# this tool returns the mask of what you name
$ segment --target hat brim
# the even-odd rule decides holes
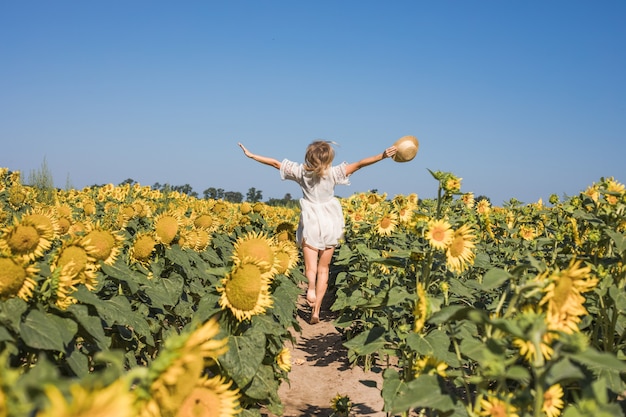
[[[419,147],[419,142],[415,136],[403,136],[394,143],[394,145],[397,149],[396,154],[392,157],[395,162],[407,162],[412,160],[416,155],[418,151]]]

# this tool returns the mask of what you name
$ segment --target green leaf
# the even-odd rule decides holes
[[[279,284],[274,290],[273,295],[274,304],[273,305],[273,313],[279,323],[288,328],[292,324],[297,308],[297,300],[301,290],[299,288],[296,284],[287,278],[276,277],[281,280]]]
[[[15,332],[19,332],[20,324],[23,315],[28,309],[28,304],[23,300],[19,298],[15,297],[2,302],[0,302],[0,322],[6,325]]]
[[[135,271],[132,271],[128,266],[126,262],[120,258],[112,265],[102,264],[101,270],[105,275],[127,284],[129,289],[133,294],[137,292],[140,284],[146,280],[145,276]]]
[[[396,372],[392,373],[386,371],[384,377],[382,394],[385,402],[385,410],[395,414],[416,408],[423,408],[447,412],[453,410],[455,406],[450,396],[442,394],[437,376],[433,375],[421,375],[417,378],[407,383],[400,380]]]
[[[177,274],[172,274],[167,278],[159,278],[155,277],[149,284],[142,285],[141,288],[150,299],[152,306],[162,308],[166,306],[175,306],[177,303],[182,293],[184,281],[181,275]]]
[[[617,251],[620,253],[624,253],[626,250],[626,236],[623,234],[617,231],[610,229],[605,229],[606,232],[611,238],[614,242],[616,246]]]
[[[398,286],[394,286],[389,290],[388,295],[387,305],[391,306],[395,306],[404,303],[412,298],[412,294],[409,293],[404,287]]]
[[[84,377],[89,374],[89,365],[87,356],[86,356],[78,350],[76,349],[71,352],[71,353],[66,360],[68,364],[74,373],[80,378]]]
[[[77,320],[80,325],[93,337],[97,345],[102,349],[106,349],[109,345],[109,341],[105,334],[101,318],[92,316],[89,314],[89,310],[86,305],[74,304],[68,307],[67,311],[71,313]]]
[[[488,271],[483,277],[482,288],[487,291],[500,287],[502,284],[511,278],[511,274],[503,269],[497,268],[493,268]]]
[[[274,377],[274,372],[272,367],[268,365],[261,365],[258,369],[251,381],[250,385],[246,387],[243,391],[247,396],[257,400],[263,400],[275,396],[278,389],[278,382]]]
[[[444,359],[449,349],[450,339],[448,335],[443,331],[439,330],[435,330],[424,337],[418,334],[414,333],[409,334],[407,338],[407,343],[413,350],[421,355],[427,356],[425,355],[433,356],[440,359]]]
[[[2,326],[0,328],[0,342],[11,341],[15,340],[14,339],[14,338],[11,334],[6,327]]]
[[[575,361],[588,366],[594,370],[603,370],[617,372],[626,372],[626,362],[623,361],[617,358],[614,354],[606,352],[600,352],[593,348],[589,348],[584,351],[585,352],[569,354],[567,356]]]
[[[385,343],[385,329],[381,327],[376,327],[363,332],[343,344],[345,347],[354,351],[358,355],[367,355],[375,352],[384,347]]]
[[[64,318],[37,310],[31,310],[23,321],[20,326],[20,333],[24,342],[30,347],[37,349],[52,350],[63,352],[73,339],[79,326],[72,320],[68,318]]]
[[[565,358],[555,363],[549,370],[546,375],[546,381],[550,386],[561,381],[574,380],[581,380],[585,378],[585,375],[580,368],[580,367],[574,364],[569,360],[569,359]]]
[[[446,323],[450,321],[455,321],[461,319],[467,318],[468,313],[473,310],[473,308],[460,305],[452,305],[443,308],[438,312],[432,315],[428,322],[436,325],[440,325]]]
[[[250,383],[261,364],[265,355],[265,346],[266,340],[265,335],[256,329],[252,328],[240,336],[229,336],[228,341],[228,351],[220,358],[220,362],[239,387],[244,387]]]

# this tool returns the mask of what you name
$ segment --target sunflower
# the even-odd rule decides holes
[[[39,271],[35,266],[26,265],[20,258],[0,257],[0,299],[8,299],[16,296],[26,301],[32,297],[32,293],[36,283],[33,278]]]
[[[388,212],[379,217],[375,229],[376,233],[380,236],[390,236],[396,228],[398,223],[397,216],[394,212]]]
[[[277,244],[276,249],[275,255],[277,260],[277,274],[283,274],[288,275],[291,270],[297,265],[299,258],[299,252],[295,244],[290,240],[282,240]]]
[[[275,233],[274,238],[278,241],[288,240],[295,241],[295,232],[296,230],[294,225],[290,222],[282,221],[277,225],[275,229]]]
[[[188,396],[184,400],[174,416],[179,417],[213,416],[217,417],[235,417],[241,412],[239,399],[240,395],[238,389],[232,389],[231,384],[227,384],[224,377],[218,375],[212,378],[206,377],[199,381]]]
[[[234,245],[232,257],[235,263],[241,263],[244,259],[249,258],[261,262],[263,270],[262,272],[269,272],[273,276],[277,270],[277,261],[275,251],[275,244],[273,239],[261,232],[251,232],[237,239]]]
[[[86,248],[89,255],[93,256],[96,260],[101,261],[105,264],[110,265],[114,264],[121,250],[121,246],[124,241],[124,237],[116,232],[103,229],[101,226],[98,225],[90,229],[80,243]]]
[[[70,228],[71,228],[72,222],[70,218],[64,217],[59,217],[58,220],[58,234],[60,235],[64,235],[69,232]]]
[[[416,360],[413,365],[413,370],[416,377],[420,375],[438,375],[442,377],[447,377],[446,370],[448,368],[448,364],[443,361],[439,360],[435,357],[427,355],[423,357]]]
[[[157,216],[154,220],[154,225],[155,235],[158,241],[168,246],[170,245],[177,235],[182,224],[180,215],[173,211],[168,211]]]
[[[351,399],[348,395],[342,395],[338,393],[331,401],[330,405],[333,411],[333,416],[340,417],[347,417],[349,416],[353,406]]]
[[[561,409],[563,408],[564,404],[562,397],[563,397],[563,390],[560,384],[555,384],[550,387],[544,392],[543,399],[542,411],[545,413],[546,417],[558,417],[561,413]]]
[[[408,203],[399,204],[395,209],[398,219],[399,223],[404,225],[408,224],[411,220],[416,206]]]
[[[452,193],[456,193],[460,191],[462,178],[459,178],[453,175],[451,175],[443,181],[443,189],[447,192]]]
[[[521,356],[529,363],[533,363],[537,355],[535,346],[533,342],[529,340],[525,340],[520,338],[515,338],[512,343],[519,349]],[[549,333],[544,334],[540,343],[540,350],[542,355],[545,360],[549,360],[552,356],[554,351],[550,345],[554,339],[554,335]]]
[[[531,226],[527,225],[521,225],[519,231],[519,236],[524,240],[529,241],[533,240],[537,236],[537,232],[536,229]]]
[[[9,196],[8,201],[10,207],[15,210],[18,210],[28,204],[28,201],[32,198],[30,192],[23,187],[14,185],[14,186],[10,187],[8,192]]]
[[[462,225],[461,227],[454,231],[454,235],[450,243],[447,248],[446,254],[447,260],[447,265],[450,270],[456,272],[463,272],[468,266],[468,264],[473,264],[475,256],[474,252],[472,250],[475,246],[473,233],[471,229],[468,225]]]
[[[491,210],[491,205],[488,199],[480,199],[476,206],[477,213],[485,215],[489,214]]]
[[[283,347],[276,357],[276,361],[279,368],[284,371],[286,372],[290,372],[292,364],[291,361],[292,357],[291,352],[287,347]]]
[[[606,192],[604,197],[609,204],[613,205],[617,204],[620,200],[620,196],[624,194],[625,189],[624,185],[616,181],[612,177],[606,181]]]
[[[194,220],[194,226],[200,229],[206,229],[210,230],[214,225],[215,221],[211,215],[209,214],[201,214],[197,216],[196,216]]]
[[[204,385],[207,380],[201,377],[207,366],[215,363],[218,357],[226,352],[228,348],[228,338],[214,339],[221,332],[216,318],[212,318],[192,332],[188,331],[167,338],[163,349],[151,365],[148,374],[147,386],[139,386],[140,408],[139,416],[174,416],[190,395],[194,393],[196,388]]]
[[[53,272],[58,269],[61,275],[61,282],[71,282],[74,284],[83,284],[91,291],[95,290],[97,283],[97,276],[98,266],[94,257],[90,255],[81,243],[82,238],[72,238],[64,243],[55,256],[51,264],[51,268]]]
[[[158,243],[153,233],[141,232],[136,235],[132,246],[129,251],[129,258],[132,262],[136,262],[147,267],[151,261],[151,257]]]
[[[593,290],[598,283],[598,279],[590,276],[591,270],[589,266],[581,267],[582,261],[577,261],[573,259],[567,269],[550,274],[547,278],[549,283],[543,290],[544,296],[538,305],[547,305],[547,312],[546,321],[550,329],[571,333],[578,331],[578,324],[581,320],[580,317],[586,315],[587,311],[584,306],[585,297],[581,294]],[[547,272],[538,277],[539,281],[547,277],[548,272]]]
[[[466,207],[472,209],[470,208],[474,208],[475,202],[474,194],[470,192],[469,193],[465,193],[461,196],[461,200]]]
[[[43,211],[34,211],[22,217],[21,221],[16,221],[13,226],[2,229],[3,235],[0,239],[0,250],[7,250],[15,256],[21,257],[26,260],[32,260],[43,257],[45,252],[51,248],[53,240],[56,238],[56,231],[58,227],[58,223],[50,214]]]
[[[211,241],[211,236],[208,229],[202,228],[198,228],[194,227],[190,229],[181,232],[181,238],[185,242],[181,243],[181,247],[186,246],[193,250],[197,252],[201,252],[205,250]]]
[[[428,230],[426,233],[426,239],[428,239],[430,246],[436,249],[445,250],[452,241],[454,234],[450,224],[446,220],[441,219],[437,220],[432,220],[428,222]]]
[[[598,202],[600,193],[599,192],[599,188],[597,184],[588,187],[582,194],[588,197],[593,201],[596,203]]]
[[[110,416],[123,417],[132,417],[136,415],[134,407],[135,396],[131,392],[126,381],[121,378],[106,387],[89,389],[76,382],[70,386],[70,397],[69,402],[60,390],[53,384],[45,386],[45,393],[48,400],[48,405],[37,413],[35,417],[106,417]]]
[[[496,396],[491,392],[490,395],[485,398],[481,399],[480,404],[480,408],[479,416],[486,417],[520,417],[517,413],[518,409],[508,401],[504,401]]]
[[[264,313],[266,309],[271,307],[273,302],[269,292],[270,276],[268,272],[264,272],[267,268],[266,264],[260,261],[252,259],[246,259],[244,263],[239,263],[222,281],[222,286],[217,288],[221,295],[219,301],[220,306],[224,309],[228,308],[239,321],[243,321],[252,317],[252,316]]]

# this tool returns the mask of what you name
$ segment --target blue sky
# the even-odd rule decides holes
[[[514,198],[529,204],[553,194],[572,196],[606,176],[626,183],[626,1],[459,1],[142,1],[2,1],[0,5],[0,166],[28,173],[41,168],[44,158],[58,187],[116,183],[130,178],[142,184],[190,184],[198,194],[210,187],[245,193],[252,187],[262,191],[264,199],[301,196],[297,184],[281,181],[277,171],[245,158],[236,143],[241,140],[253,153],[301,161],[307,144],[316,139],[337,141],[336,162],[349,162],[381,152],[403,135],[416,135],[421,143],[417,158],[407,163],[384,161],[353,174],[351,186],[336,189],[339,196],[375,189],[390,195],[416,193],[423,198],[435,197],[437,185],[427,170],[449,171],[462,178],[462,191],[488,196],[495,205]]]

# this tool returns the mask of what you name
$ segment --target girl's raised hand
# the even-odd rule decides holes
[[[396,154],[397,150],[396,146],[391,146],[384,151],[384,157],[387,158],[393,157]]]
[[[242,149],[244,153],[247,157],[252,158],[253,154],[240,142],[238,144],[241,149]]]

